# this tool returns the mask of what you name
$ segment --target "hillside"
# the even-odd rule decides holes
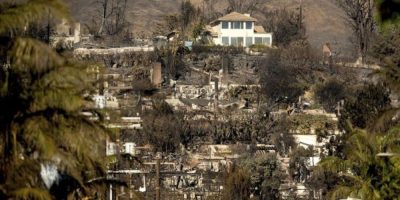
[[[313,46],[317,47],[321,47],[324,43],[328,42],[332,43],[334,47],[339,47],[334,51],[339,51],[342,55],[348,53],[352,51],[352,46],[349,41],[349,38],[352,34],[351,30],[346,24],[344,14],[335,4],[333,0],[303,0],[303,4],[307,34],[309,40]],[[274,1],[267,6],[275,8],[278,7],[285,7],[289,8],[298,7],[299,0],[272,0]]]
[[[308,38],[314,46],[320,48],[324,43],[329,42],[341,49],[335,49],[343,54],[350,52],[351,46],[349,43],[349,38],[351,31],[345,24],[343,14],[339,8],[330,0],[303,0],[304,6],[304,12]],[[178,12],[181,0],[128,0],[128,9],[127,18],[132,24],[131,28],[133,32],[141,36],[150,35],[155,30],[155,25],[164,15]],[[98,8],[98,4],[96,5],[96,0],[71,0],[67,2],[71,5],[71,10],[76,19],[84,23],[90,23]],[[268,9],[281,8],[296,9],[299,5],[299,0],[272,0],[267,2],[264,7],[260,7],[261,10]],[[215,7],[218,11],[223,12],[226,6],[224,0],[218,0]],[[192,0],[193,3],[199,6],[202,6],[202,0]]]

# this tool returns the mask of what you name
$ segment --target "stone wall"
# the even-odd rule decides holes
[[[74,50],[74,56],[80,60],[101,63],[106,67],[111,68],[127,67],[144,66],[150,66],[159,59],[156,52],[150,50],[146,51],[140,48],[135,49],[135,47],[131,48],[123,48],[101,49],[89,49],[79,48]]]

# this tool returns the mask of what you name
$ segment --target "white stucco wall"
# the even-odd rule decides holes
[[[243,46],[246,46],[246,38],[251,36],[252,40],[252,44],[255,44],[255,39],[256,37],[269,38],[269,44],[264,44],[271,47],[272,41],[272,34],[270,33],[262,33],[262,34],[254,32],[254,22],[252,22],[252,29],[246,29],[246,22],[240,22],[243,23],[243,29],[232,29],[232,22],[229,22],[229,29],[222,29],[222,23],[220,22],[219,24],[212,27],[213,32],[217,33],[219,37],[214,37],[213,40],[214,44],[219,45],[224,45],[222,39],[222,37],[229,37],[229,45],[232,45],[231,40],[232,37],[243,37]]]
[[[136,153],[136,144],[131,142],[127,142],[123,144],[124,149],[124,153],[131,154],[131,155],[135,155]]]
[[[117,147],[116,143],[108,141],[107,140],[106,149],[106,155],[108,156],[112,155],[116,155],[117,151]]]
[[[319,151],[318,147],[325,145],[324,143],[319,143],[317,140],[317,135],[293,135],[293,136],[295,139],[297,144],[302,147],[306,149],[312,146],[316,148],[315,150]],[[320,162],[321,158],[317,155],[308,158],[308,162],[310,166],[315,166]]]
[[[308,148],[310,146],[315,146],[313,147],[324,145],[322,144],[317,142],[317,135],[313,134],[314,135],[293,135],[293,136],[298,144],[303,147],[306,148]],[[305,145],[306,144],[308,145]]]

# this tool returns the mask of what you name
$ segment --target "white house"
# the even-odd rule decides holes
[[[134,155],[136,155],[136,144],[132,142],[127,142],[123,144],[123,153]]]
[[[111,95],[107,94],[108,95],[95,95],[92,97],[94,101],[95,105],[95,107],[100,109],[109,108],[117,109],[119,106],[118,99],[115,97]]]
[[[137,151],[136,146],[136,144],[132,142],[126,142],[122,144],[122,148],[119,149],[120,153],[124,153],[134,155],[136,155]],[[116,155],[118,152],[118,144],[114,142],[107,140],[106,143],[106,155],[109,156]]]
[[[211,34],[214,43],[217,45],[230,46],[228,45],[237,46],[243,46],[248,47],[254,44],[258,44],[262,45],[271,46],[272,44],[272,33],[267,33],[263,27],[256,25],[257,20],[249,15],[251,14],[243,14],[235,12],[232,12],[220,18],[212,22],[211,22],[207,29]]]

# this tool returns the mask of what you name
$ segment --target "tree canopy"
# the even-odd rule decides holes
[[[89,93],[92,84],[86,75],[85,66],[77,63],[57,53],[47,45],[24,34],[24,28],[28,25],[36,22],[50,15],[60,19],[65,18],[70,20],[67,9],[62,0],[31,0],[29,1],[8,1],[0,3],[0,35],[1,39],[0,50],[0,171],[0,199],[65,199],[79,189],[83,193],[88,192],[87,181],[95,177],[104,176],[104,166],[100,158],[101,153],[100,147],[104,141],[105,131],[98,123],[85,118],[81,113],[87,102],[84,95]]]

